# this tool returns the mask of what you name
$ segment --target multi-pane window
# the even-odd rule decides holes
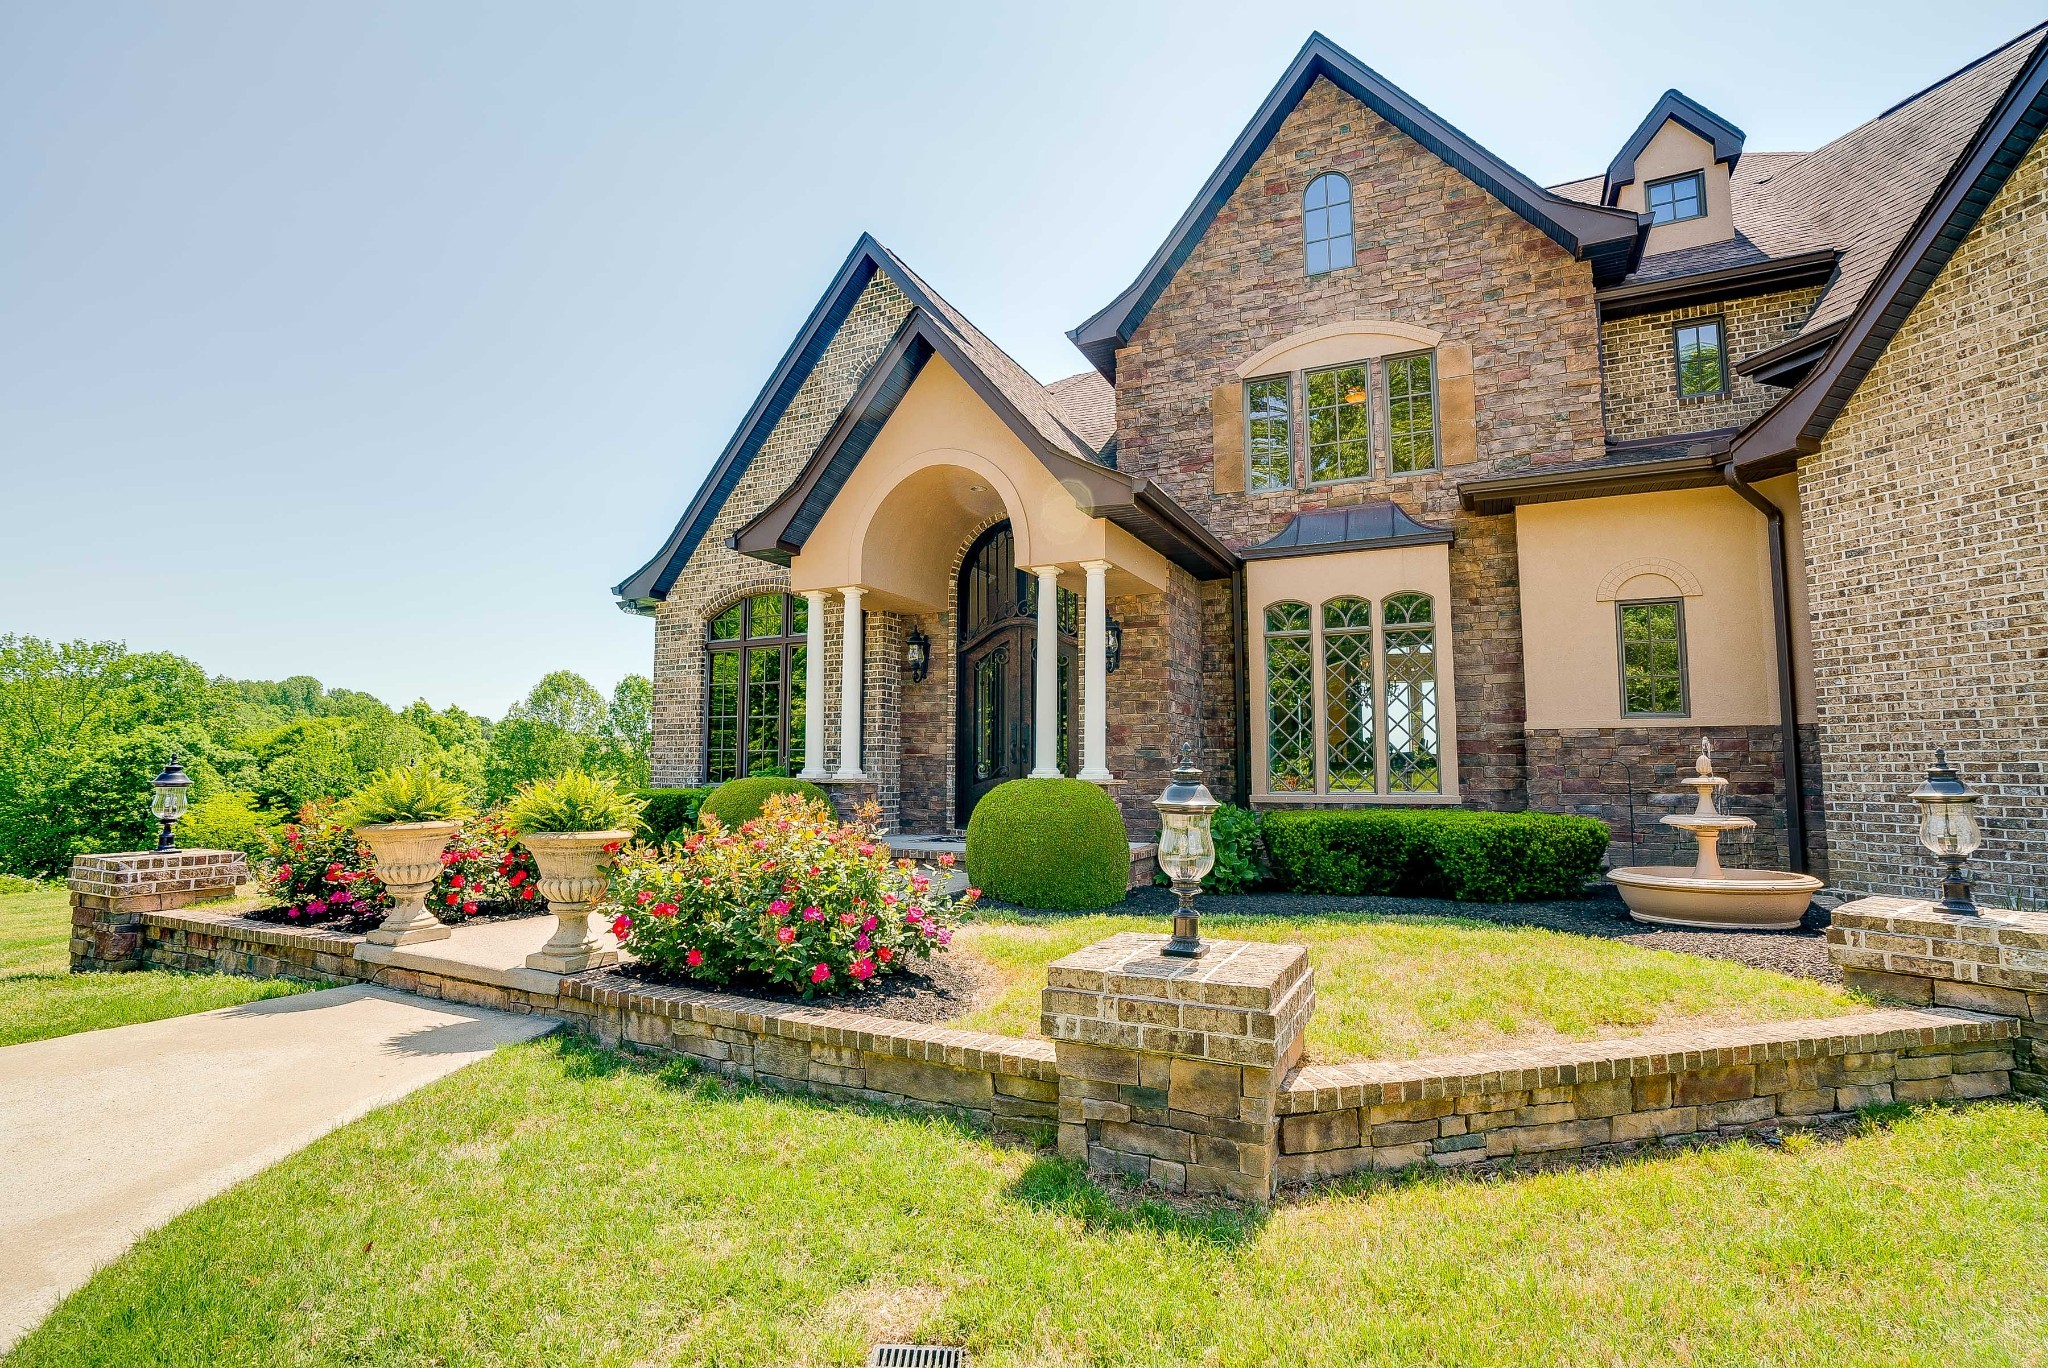
[[[1254,380],[1246,383],[1248,486],[1253,493],[1285,489],[1293,483],[1291,377],[1285,375]]]
[[[751,774],[790,774],[802,766],[805,710],[807,599],[772,593],[751,596],[730,606],[711,621],[708,630],[706,738],[706,778],[711,784]]]
[[[1324,601],[1318,613],[1299,602],[1276,603],[1265,610],[1267,791],[1273,793],[1400,796],[1444,793],[1439,710],[1438,640],[1431,596],[1397,592],[1375,606],[1363,597],[1341,596]]]
[[[1354,264],[1351,186],[1342,174],[1326,173],[1311,181],[1303,195],[1303,225],[1307,276],[1315,276]]]
[[[1309,477],[1312,482],[1325,482],[1364,477],[1370,473],[1371,441],[1371,411],[1367,364],[1362,363],[1307,373],[1304,378],[1307,420],[1307,450]]]
[[[1703,217],[1706,213],[1703,175],[1697,171],[1686,175],[1649,183],[1646,188],[1649,211],[1654,224],[1663,224]]]
[[[1384,364],[1386,379],[1390,468],[1395,474],[1435,469],[1438,461],[1436,393],[1434,379],[1434,352],[1425,352],[1390,358]]]
[[[1688,714],[1682,599],[1625,602],[1618,605],[1618,641],[1624,714],[1632,716],[1684,716]]]
[[[1706,397],[1724,393],[1727,387],[1727,369],[1722,322],[1717,318],[1686,321],[1674,328],[1674,346],[1678,396],[1682,398]]]
[[[1312,620],[1308,606],[1297,601],[1272,604],[1265,612],[1267,747],[1268,788],[1274,792],[1315,792],[1316,766],[1314,750],[1315,702]]]
[[[1334,793],[1370,793],[1376,789],[1376,763],[1372,620],[1371,602],[1356,597],[1339,597],[1322,605],[1327,791]]]

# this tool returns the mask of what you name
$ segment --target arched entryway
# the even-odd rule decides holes
[[[1011,524],[1004,520],[987,529],[970,545],[959,572],[956,601],[958,632],[956,779],[956,820],[963,829],[981,796],[1001,782],[1029,775],[1034,767],[1038,580],[1016,566]],[[1059,733],[1055,754],[1061,773],[1074,774],[1074,739],[1079,733],[1080,597],[1073,591],[1060,588],[1057,602]]]

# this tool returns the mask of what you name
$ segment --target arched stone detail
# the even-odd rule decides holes
[[[1698,579],[1689,570],[1673,561],[1655,558],[1644,558],[1625,563],[1612,569],[1601,581],[1596,596],[1597,601],[1613,601],[1618,598],[1621,587],[1629,580],[1641,575],[1654,575],[1667,579],[1683,597],[1703,596],[1704,590]]]
[[[755,595],[766,593],[790,593],[787,574],[783,573],[762,576],[744,582],[742,587],[733,589],[714,600],[700,612],[699,620],[706,627],[736,604]]]
[[[1346,320],[1299,331],[1259,351],[1235,370],[1240,380],[1279,371],[1299,369],[1439,347],[1444,334],[1429,328],[1388,320]]]

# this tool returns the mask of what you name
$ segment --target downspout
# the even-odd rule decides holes
[[[1233,803],[1241,807],[1249,807],[1249,695],[1247,633],[1247,602],[1243,564],[1232,566],[1230,577],[1232,653],[1235,724]]]
[[[1785,776],[1785,808],[1789,861],[1794,872],[1808,872],[1808,848],[1801,779],[1802,768],[1798,732],[1786,534],[1783,510],[1742,478],[1732,460],[1722,468],[1726,485],[1766,517],[1768,528],[1782,756]]]

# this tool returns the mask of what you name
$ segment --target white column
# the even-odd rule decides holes
[[[834,777],[841,780],[865,779],[861,766],[861,694],[863,678],[863,620],[860,602],[865,590],[857,586],[839,590],[844,600],[844,619],[842,629],[842,680],[840,715],[840,765]]]
[[[1082,706],[1083,766],[1077,777],[1099,783],[1113,780],[1106,762],[1106,575],[1109,565],[1107,561],[1091,560],[1082,562],[1086,577],[1084,640],[1084,681]]]
[[[1058,664],[1058,567],[1036,567],[1032,572],[1037,579],[1035,706],[1035,764],[1030,777],[1039,778],[1059,777],[1058,760],[1059,681]]]
[[[825,681],[826,673],[825,620],[826,590],[811,590],[804,593],[807,604],[805,691],[804,765],[799,777],[814,780],[829,776],[825,752]]]

